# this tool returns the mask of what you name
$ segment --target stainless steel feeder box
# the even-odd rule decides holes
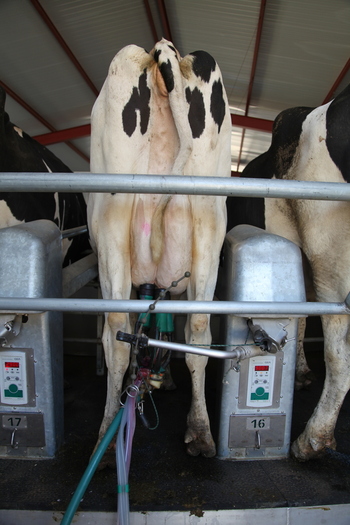
[[[0,312],[0,458],[52,458],[63,440],[63,371],[62,314],[58,312],[42,312],[25,315]],[[0,230],[0,297],[60,297],[62,285],[62,261],[61,232],[53,222],[40,220]]]
[[[274,317],[261,314],[251,318],[228,315],[224,320],[223,334],[224,344],[234,346],[253,345],[266,348],[264,354],[239,362],[228,360],[223,361],[222,384],[218,445],[218,457],[222,459],[242,460],[284,458],[289,454],[296,354],[298,318]],[[225,237],[223,266],[220,270],[216,295],[221,300],[243,301],[300,302],[305,301],[305,290],[300,249],[293,243],[281,237],[252,226],[241,225],[232,229]]]

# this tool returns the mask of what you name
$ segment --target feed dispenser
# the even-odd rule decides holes
[[[289,455],[297,341],[298,319],[294,317],[277,316],[268,314],[250,316],[225,316],[223,330],[224,344],[230,347],[251,345],[264,350],[263,355],[258,355],[242,361],[235,359],[224,360],[221,379],[221,401],[218,442],[218,457],[222,459],[241,460],[284,458]],[[226,236],[224,245],[223,264],[220,270],[216,295],[220,300],[239,301],[284,302],[302,302],[306,300],[300,248],[293,243],[279,236],[270,234],[263,230],[249,225],[241,225],[232,229]]]

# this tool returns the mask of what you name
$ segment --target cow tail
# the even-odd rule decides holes
[[[192,152],[193,146],[193,139],[191,130],[188,119],[188,105],[186,100],[184,78],[181,72],[180,65],[181,58],[172,43],[164,39],[157,43],[153,51],[153,55],[164,83],[162,92],[166,90],[175,125],[178,133],[180,146],[178,154],[173,165],[172,174],[177,175],[184,175],[185,166]]]
[[[152,218],[151,231],[150,244],[152,256],[152,259],[155,264],[159,263],[161,259],[163,250],[164,232],[164,215],[166,208],[168,204],[171,199],[171,195],[163,195],[154,213]]]

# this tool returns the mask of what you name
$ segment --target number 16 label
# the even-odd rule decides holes
[[[270,429],[270,418],[268,417],[263,417],[257,416],[259,417],[250,417],[246,419],[246,429],[249,430],[264,430]]]

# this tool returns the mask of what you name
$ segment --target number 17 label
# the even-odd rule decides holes
[[[27,417],[22,415],[21,416],[13,415],[9,415],[3,415],[2,418],[2,428],[11,429],[15,428],[22,429],[26,429],[27,427]]]

